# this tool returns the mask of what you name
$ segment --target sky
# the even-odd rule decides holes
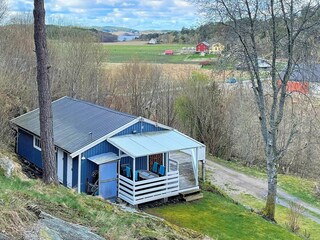
[[[141,30],[181,30],[182,27],[193,27],[198,26],[196,10],[190,3],[184,0],[45,0],[45,5],[47,17],[47,23],[52,24],[72,25],[81,26],[109,26],[126,27]],[[33,0],[9,0],[9,7],[11,15],[23,12],[32,12],[33,8]]]

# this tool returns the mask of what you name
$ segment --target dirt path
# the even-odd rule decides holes
[[[207,159],[206,165],[206,169],[209,170],[207,175],[207,179],[222,189],[232,197],[234,197],[242,193],[251,195],[258,199],[265,200],[267,195],[267,181],[262,179],[256,178],[236,171],[211,161]],[[303,214],[307,217],[320,224],[320,218],[311,214],[314,213],[320,215],[320,209],[313,206],[292,195],[291,195],[279,188],[278,191],[278,197],[277,202],[278,204],[288,208],[289,206],[289,202],[292,201],[298,203],[306,209]]]

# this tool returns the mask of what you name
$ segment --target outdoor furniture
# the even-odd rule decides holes
[[[159,169],[159,173],[158,171],[159,175],[164,176],[165,174],[165,166],[164,165],[160,165]]]
[[[136,170],[135,173],[135,181],[139,181],[139,170]]]
[[[157,162],[155,162],[153,163],[152,172],[157,173],[158,173],[159,163]]]
[[[159,177],[159,175],[147,170],[138,170],[139,174],[139,178],[145,180],[146,180]]]
[[[130,179],[132,178],[131,169],[129,166],[126,166],[125,170],[126,168],[126,177]]]
[[[126,176],[126,167],[131,165],[127,163],[123,164],[121,164],[120,167],[122,175]]]

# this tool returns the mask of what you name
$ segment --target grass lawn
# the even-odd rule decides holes
[[[313,239],[320,239],[320,229],[319,224],[303,216],[299,216],[299,223],[300,229],[297,234],[303,235],[302,236],[310,234],[310,238]],[[257,199],[250,195],[245,194],[241,194],[239,198],[235,199],[245,205],[255,209],[261,211],[265,205],[265,202]],[[288,223],[289,209],[279,205],[277,205],[276,208],[276,220],[280,225],[284,227],[288,227]]]
[[[146,62],[155,63],[188,63],[183,60],[188,56],[186,55],[163,55],[164,50],[172,50],[175,52],[181,51],[182,47],[188,47],[192,45],[174,44],[165,44],[147,45],[149,44],[141,45],[120,45],[104,44],[104,48],[107,52],[107,61],[111,63],[120,63],[129,62],[133,60],[138,60]]]
[[[197,60],[195,59],[204,60],[211,59],[215,59],[219,57],[219,55],[215,54],[207,54],[203,56],[202,56],[199,54],[192,54],[194,55],[190,55],[186,58],[189,60],[189,59],[192,60]]]
[[[306,202],[317,207],[320,207],[320,200],[315,196],[314,191],[314,186],[315,182],[311,180],[305,179],[299,177],[288,175],[278,174],[278,184],[282,189]],[[208,155],[208,158],[220,164],[228,167],[243,173],[260,178],[266,179],[267,177],[266,171],[263,169],[252,167],[246,167],[237,162],[231,161],[227,161],[217,158]]]
[[[269,239],[300,239],[300,238],[278,225],[270,223],[256,214],[251,212],[242,206],[234,203],[229,199],[217,194],[209,192],[204,192],[204,198],[196,202],[186,203],[172,204],[156,208],[148,209],[147,212],[162,217],[168,221],[182,227],[190,228],[190,229],[201,232],[215,239],[246,239],[244,240]]]

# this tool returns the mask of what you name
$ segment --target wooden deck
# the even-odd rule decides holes
[[[179,189],[181,190],[196,187],[196,183],[194,174],[193,169],[191,156],[185,153],[181,152],[174,152],[170,153],[169,159],[175,161],[179,164]],[[170,168],[174,171],[176,170],[176,166],[170,161]]]

